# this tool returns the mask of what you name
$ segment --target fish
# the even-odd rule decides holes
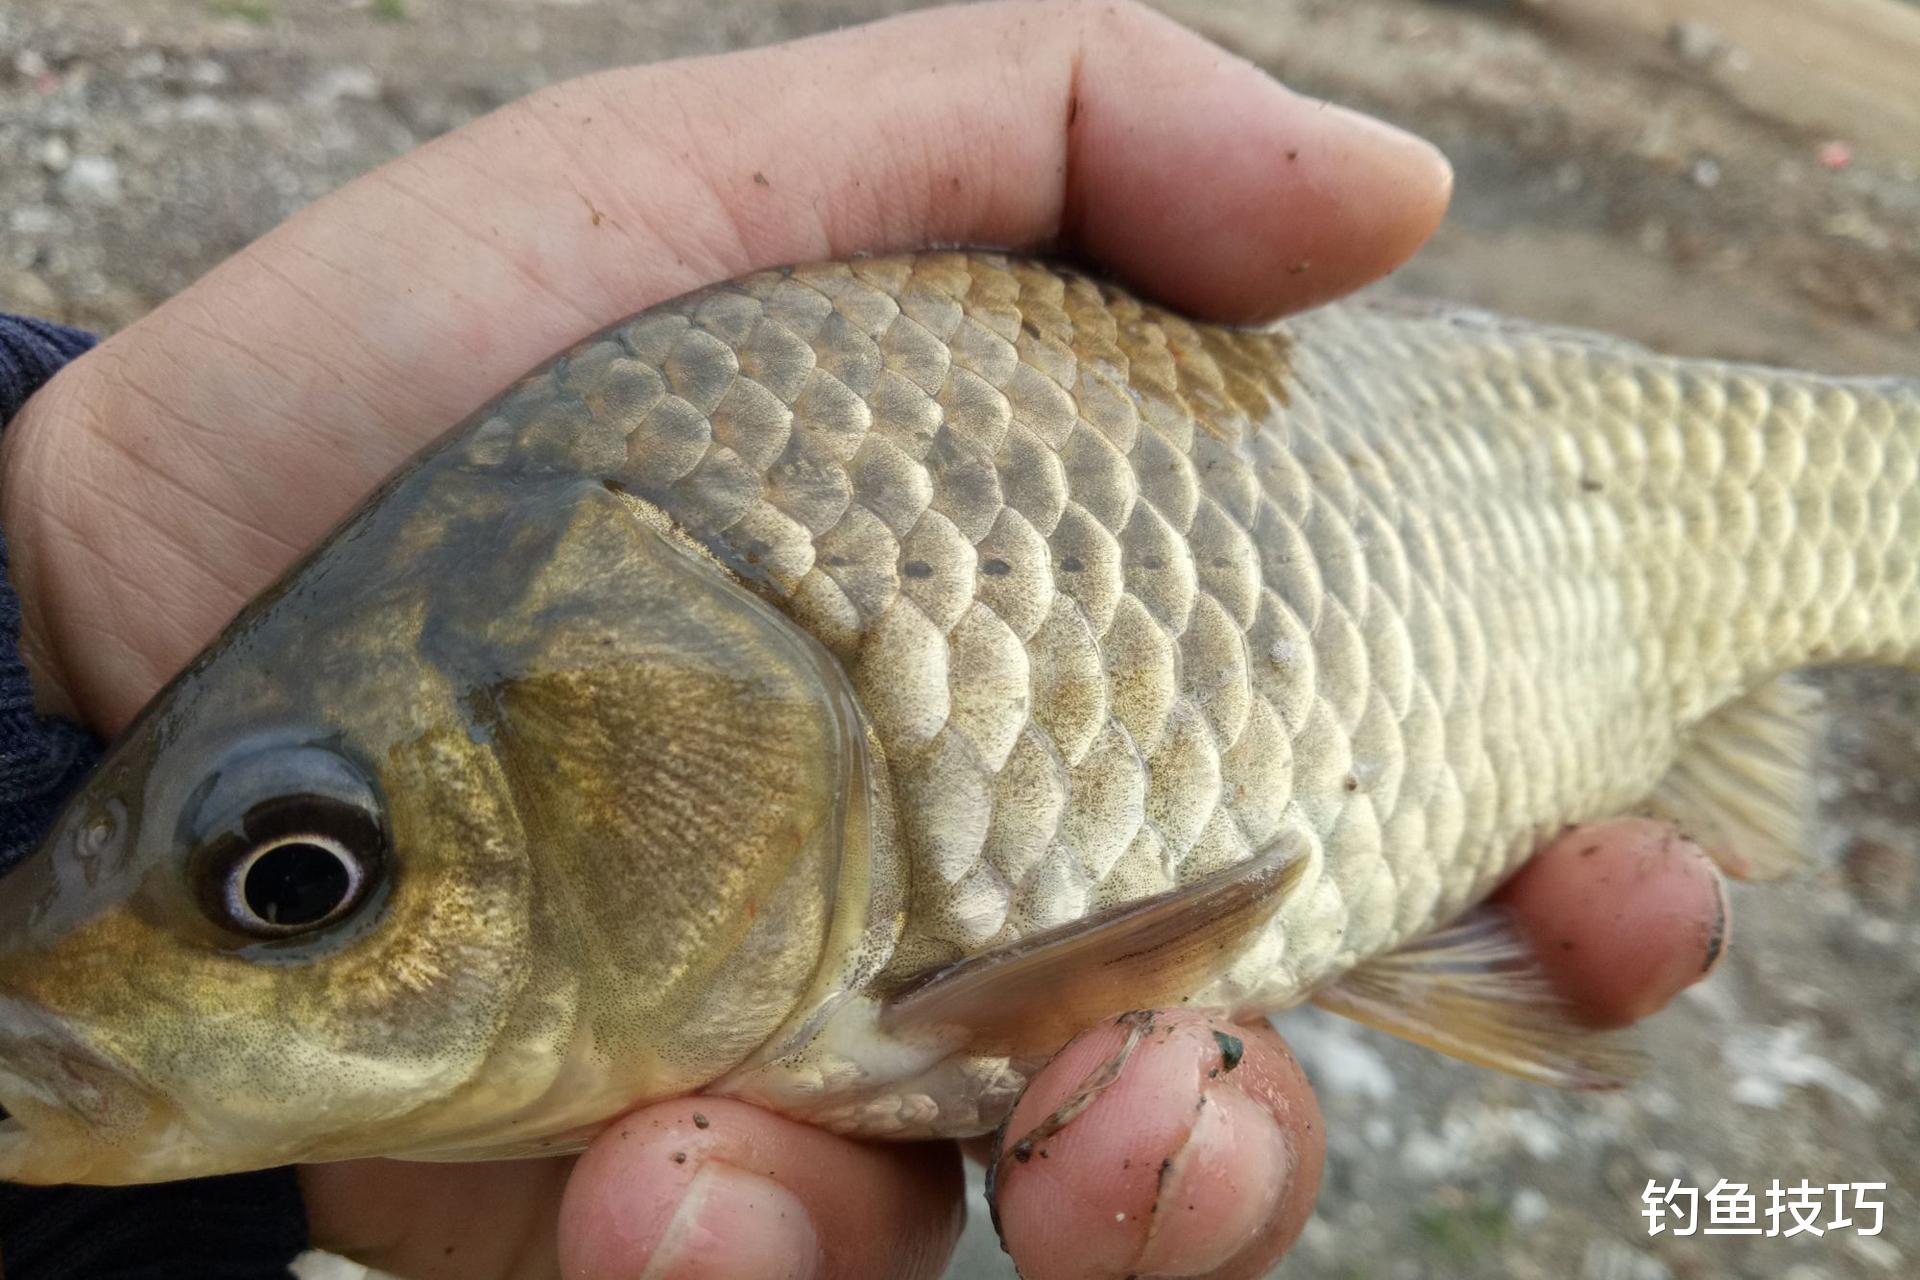
[[[148,705],[0,892],[0,1177],[119,1184],[364,1155],[463,1161],[572,1151],[631,1106],[696,1093],[735,1096],[846,1134],[915,1140],[991,1131],[1049,1053],[1099,1019],[1175,1004],[1249,1017],[1312,1001],[1483,1064],[1574,1089],[1618,1084],[1635,1062],[1561,1005],[1488,895],[1563,826],[1636,808],[1673,817],[1741,875],[1782,876],[1802,865],[1822,709],[1800,670],[1837,661],[1913,665],[1920,642],[1920,385],[1666,358],[1617,339],[1432,305],[1348,301],[1251,329],[1188,320],[1085,271],[1037,258],[954,250],[766,270],[658,305],[570,348],[423,451],[255,601]]]

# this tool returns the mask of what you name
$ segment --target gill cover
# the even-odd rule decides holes
[[[630,500],[574,476],[472,467],[455,446],[407,471],[252,607],[154,702],[64,814],[41,851],[0,887],[0,1100],[14,1116],[0,1131],[0,1176],[29,1181],[135,1181],[364,1154],[481,1156],[565,1143],[637,1102],[684,1092],[718,1076],[866,967],[892,912],[870,902],[869,772],[862,728],[839,669],[819,647]]]
[[[471,686],[467,721],[505,773],[537,873],[533,927],[542,1007],[549,983],[565,987],[557,1002],[572,1008],[569,1052],[543,1105],[569,1124],[590,1123],[637,1101],[687,1092],[729,1071],[806,1008],[851,984],[880,958],[869,931],[892,929],[891,912],[871,910],[875,784],[857,707],[841,669],[817,643],[672,530],[654,508],[594,483],[577,484],[561,524],[531,525],[493,548],[495,572],[530,585],[514,609],[497,618],[481,596],[439,613],[422,646],[442,668],[501,673]],[[431,1154],[499,1154],[498,1133]]]

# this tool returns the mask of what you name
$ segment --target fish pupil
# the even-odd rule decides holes
[[[387,870],[388,844],[382,799],[363,768],[331,746],[309,743],[261,745],[244,737],[214,760],[175,818],[178,844],[188,851],[181,868],[202,912],[216,927],[247,939],[284,940],[331,928],[372,899]]]
[[[292,928],[319,923],[335,913],[353,892],[355,875],[344,852],[325,841],[293,839],[273,845],[248,862],[240,889],[246,908],[260,920],[277,927]]]

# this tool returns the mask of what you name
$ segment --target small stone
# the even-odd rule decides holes
[[[1306,1223],[1299,1238],[1298,1244],[1309,1253],[1329,1257],[1336,1256],[1343,1247],[1340,1231],[1316,1212]]]
[[[50,173],[59,174],[66,171],[71,161],[71,150],[64,138],[54,134],[45,140],[39,150],[39,163]]]
[[[332,68],[320,76],[309,89],[305,97],[321,106],[344,100],[369,102],[379,100],[383,87],[378,76],[369,66],[347,65]]]
[[[24,79],[35,80],[47,74],[50,69],[44,57],[33,49],[22,49],[13,57],[13,66],[16,73]]]
[[[184,123],[212,123],[226,120],[233,114],[221,99],[203,92],[191,94],[181,100],[175,114],[176,119]]]
[[[1866,905],[1888,912],[1903,912],[1915,899],[1916,880],[1920,880],[1920,857],[1867,835],[1856,835],[1842,855],[1842,864],[1849,887],[1856,898]]]
[[[8,229],[15,234],[24,236],[37,235],[49,235],[67,230],[67,221],[59,211],[44,205],[27,205],[10,211],[8,217]]]
[[[43,278],[29,271],[16,271],[0,266],[0,297],[7,297],[9,305],[29,314],[46,314],[56,311],[61,305],[61,298]]]
[[[1663,1262],[1616,1240],[1606,1239],[1593,1239],[1588,1244],[1582,1258],[1581,1280],[1671,1280],[1673,1273]]]
[[[226,84],[230,78],[230,73],[225,65],[211,58],[201,58],[195,60],[187,69],[186,80],[193,85],[212,88]]]
[[[1729,50],[1728,42],[1717,30],[1703,22],[1684,20],[1673,23],[1668,32],[1668,46],[1682,62],[1695,66],[1706,66],[1720,59]]]
[[[1509,1211],[1511,1220],[1516,1226],[1524,1228],[1534,1226],[1545,1220],[1550,1213],[1550,1206],[1545,1196],[1535,1188],[1521,1188],[1514,1196]]]
[[[82,155],[73,158],[60,183],[61,193],[73,203],[103,206],[115,204],[120,200],[122,192],[121,178],[118,165],[111,158],[95,155]]]
[[[1703,189],[1710,190],[1719,186],[1723,171],[1718,161],[1711,157],[1699,157],[1690,165],[1689,175],[1694,184]]]
[[[1902,1270],[1904,1255],[1898,1247],[1879,1237],[1851,1234],[1845,1237],[1847,1246],[1856,1256],[1888,1273],[1899,1274]]]
[[[1873,916],[1858,919],[1855,932],[1858,938],[1868,946],[1886,950],[1892,949],[1902,941],[1904,931],[1895,920]]]
[[[1677,1152],[1662,1148],[1654,1148],[1645,1153],[1644,1159],[1647,1169],[1654,1173],[1669,1177],[1678,1177],[1687,1171],[1686,1159]]]

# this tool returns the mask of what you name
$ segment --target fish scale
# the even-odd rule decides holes
[[[666,372],[659,400],[602,421],[642,463],[616,474],[778,599],[847,664],[895,779],[915,883],[895,968],[917,969],[1168,888],[1247,857],[1281,830],[1295,736],[1249,670],[1249,640],[1263,606],[1257,532],[1262,488],[1239,444],[1283,397],[1284,337],[1200,329],[1044,267],[959,255],[768,275],[685,300],[604,341]],[[793,411],[756,418],[751,433],[716,411],[706,451],[680,474],[663,473],[648,460],[653,414],[682,422],[680,383],[706,388],[716,403],[767,390]],[[560,382],[587,400],[609,354],[571,359]],[[1264,681],[1284,687],[1313,679],[1303,672]]]
[[[1293,832],[1314,853],[1310,877],[1212,996],[1268,1007],[1432,928],[1475,900],[1560,824],[1634,804],[1654,787],[1690,725],[1771,672],[1810,660],[1903,653],[1915,632],[1914,561],[1894,533],[1914,526],[1914,407],[1865,382],[1819,386],[1758,370],[1660,360],[1621,343],[1459,314],[1332,306],[1266,331],[1202,327],[1085,277],[1041,264],[958,252],[769,272],[668,303],[581,349],[498,404],[495,430],[527,449],[625,450],[607,473],[662,509],[818,638],[847,666],[893,775],[913,880],[896,972],[937,964],[1206,876]],[[529,429],[556,388],[591,407],[591,431],[569,414]]]

